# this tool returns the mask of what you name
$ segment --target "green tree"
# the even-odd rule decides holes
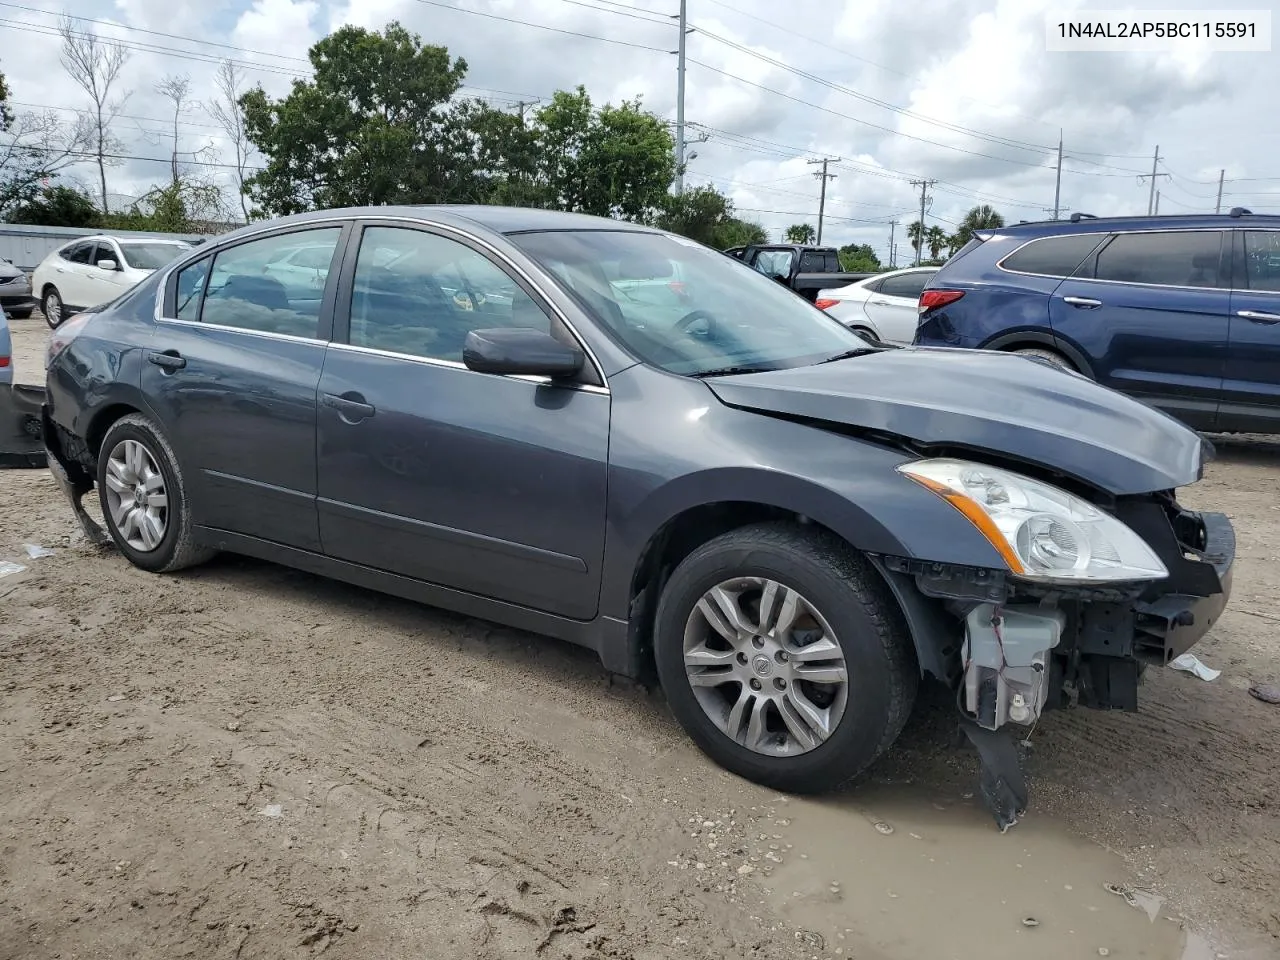
[[[947,245],[947,234],[940,226],[934,225],[925,232],[925,245],[929,248],[931,259],[936,260],[939,258],[941,250]]]
[[[811,244],[815,242],[816,236],[816,232],[812,225],[807,224],[795,224],[787,228],[785,235],[786,242],[797,244]]]
[[[103,214],[100,218],[100,225],[107,229],[187,233],[197,233],[205,222],[217,218],[222,212],[223,197],[217,184],[180,174],[177,181],[155,186],[132,204],[128,211]]]
[[[881,270],[881,263],[873,248],[867,244],[854,245],[850,244],[839,248],[839,256],[841,267],[845,272],[871,273]]]
[[[983,204],[971,208],[962,220],[956,232],[956,237],[959,242],[958,246],[962,246],[974,237],[975,232],[986,229],[992,229],[1001,227],[1005,225],[1005,219],[993,207]]]
[[[948,258],[952,257],[965,243],[958,232],[948,235],[946,245]]]
[[[915,221],[907,226],[907,236],[913,249],[916,253],[916,257],[919,258],[924,240],[926,230],[922,221]]]
[[[10,93],[5,76],[0,72],[0,218],[5,218],[17,208],[35,201],[58,174],[81,159],[79,155],[87,145],[87,130],[83,122],[64,123],[56,111],[28,112],[15,110],[10,101]]]
[[[100,224],[100,215],[92,198],[81,190],[67,186],[56,185],[45,188],[34,198],[15,207],[8,216],[8,223],[85,228],[97,228]]]
[[[669,195],[664,209],[655,221],[657,225],[717,249],[766,242],[766,233],[761,225],[740,219],[735,216],[732,201],[709,184],[687,190],[679,195]]]
[[[443,46],[424,46],[419,38],[394,21],[379,33],[347,25],[317,42],[309,51],[314,78],[295,81],[289,95],[274,101],[259,86],[240,97],[247,137],[267,160],[265,168],[246,182],[255,206],[268,215],[288,214],[316,208],[403,203],[443,202],[475,199],[466,188],[471,164],[459,170],[460,141],[473,145],[452,121],[449,103],[465,76],[466,62],[451,58]]]

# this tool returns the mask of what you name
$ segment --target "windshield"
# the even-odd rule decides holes
[[[120,247],[127,267],[144,270],[156,270],[166,265],[182,253],[191,249],[190,244],[170,243],[121,242]]]
[[[741,372],[803,366],[869,347],[867,342],[784,286],[736,260],[683,238],[654,233],[595,231],[518,233],[509,239],[558,278],[596,320],[642,361],[673,373],[696,376],[717,372]]]

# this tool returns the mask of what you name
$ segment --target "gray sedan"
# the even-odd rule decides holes
[[[36,305],[36,300],[32,293],[31,279],[25,271],[15,266],[9,260],[0,260],[0,306],[6,314],[17,319],[25,319],[31,316]]]
[[[191,567],[221,550],[247,554],[591,647],[612,672],[660,682],[676,717],[705,752],[729,770],[781,790],[824,791],[862,772],[895,741],[923,679],[946,686],[982,759],[982,792],[1001,827],[1014,823],[1028,801],[1011,733],[1057,707],[1135,708],[1140,671],[1189,649],[1216,620],[1230,591],[1235,535],[1225,516],[1182,509],[1173,490],[1198,480],[1211,447],[1174,419],[1088,380],[1019,356],[872,345],[801,298],[730,257],[657,229],[569,214],[497,207],[381,208],[323,211],[250,226],[188,253],[104,308],[69,319],[52,336],[43,427],[51,466],[90,535],[102,536],[80,503],[96,485],[110,538],[129,562],[156,573]],[[262,269],[304,248],[318,265],[317,283],[288,287]]]

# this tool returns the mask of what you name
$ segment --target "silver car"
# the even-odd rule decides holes
[[[15,266],[9,260],[0,260],[0,305],[6,314],[17,319],[25,319],[30,317],[36,305],[32,292],[30,279],[26,272]]]

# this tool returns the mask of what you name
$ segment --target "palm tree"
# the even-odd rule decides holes
[[[971,208],[961,222],[956,235],[962,245],[972,239],[975,233],[981,230],[998,228],[1005,225],[1005,220],[993,207],[984,204]]]
[[[912,247],[916,251],[917,260],[920,255],[923,238],[926,232],[922,221],[917,221],[910,223],[907,229],[907,235]]]
[[[948,258],[954,256],[957,251],[963,246],[965,241],[960,237],[959,233],[953,233],[948,236],[946,242]]]
[[[925,236],[925,243],[928,247],[931,255],[931,259],[938,260],[941,250],[947,244],[947,236],[945,232],[941,227],[935,225],[927,229]]]
[[[816,232],[811,224],[795,224],[787,228],[785,235],[786,242],[798,244],[811,244],[815,242]]]

